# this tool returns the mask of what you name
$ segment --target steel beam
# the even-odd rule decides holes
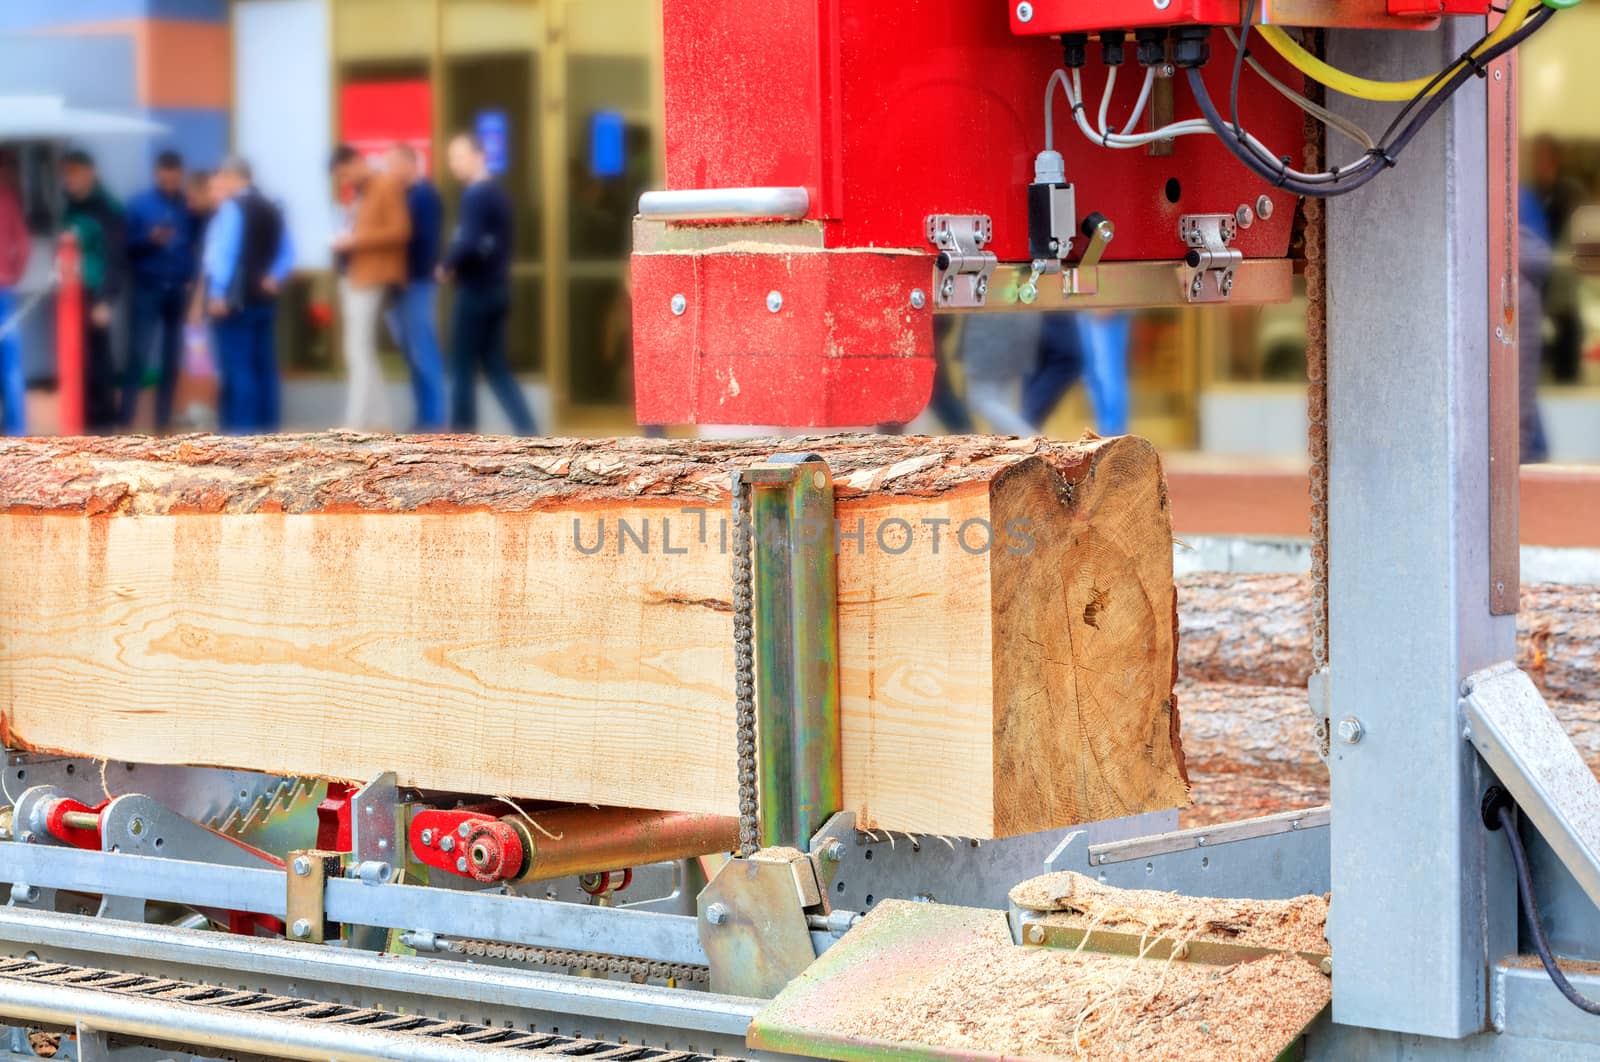
[[[1486,835],[1477,807],[1489,779],[1461,737],[1457,701],[1467,675],[1514,656],[1514,619],[1490,616],[1488,272],[1487,103],[1483,83],[1473,80],[1455,94],[1407,149],[1400,164],[1361,192],[1329,202],[1330,597],[1332,857],[1333,904],[1328,933],[1335,957],[1334,1021],[1441,1038],[1463,1038],[1488,1024],[1490,960],[1516,950],[1515,893],[1504,844]],[[1462,17],[1431,33],[1331,33],[1330,62],[1370,77],[1394,79],[1449,65],[1485,32],[1482,19]],[[1335,109],[1371,128],[1387,124],[1392,108],[1335,97]],[[1330,162],[1348,162],[1334,143]]]

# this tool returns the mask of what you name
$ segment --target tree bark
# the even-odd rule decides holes
[[[1185,803],[1183,756],[1172,693],[1177,653],[1166,489],[1154,449],[1136,438],[1080,442],[840,437],[759,442],[410,439],[337,434],[259,439],[0,441],[0,698],[0,726],[8,743],[147,762],[180,762],[359,780],[393,769],[403,785],[531,799],[724,814],[736,812],[729,509],[731,474],[780,450],[820,452],[835,476],[839,542],[839,659],[844,801],[866,827],[977,837],[1003,836]]]

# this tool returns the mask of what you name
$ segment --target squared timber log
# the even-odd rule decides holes
[[[410,439],[339,434],[258,439],[0,441],[0,733],[10,745],[153,763],[186,763],[358,780],[394,769],[403,785],[541,800],[736,814],[729,505],[731,472],[783,450],[816,449],[836,475],[844,802],[871,828],[986,839],[1187,803],[1174,691],[1174,595],[1165,486],[1153,447],[1137,438],[1079,441],[854,437],[757,442]]]

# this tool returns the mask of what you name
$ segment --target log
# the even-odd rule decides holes
[[[737,813],[729,534],[730,473],[780,450],[816,449],[835,471],[841,538],[838,579],[844,804],[868,827],[986,839],[1187,803],[1183,758],[1172,694],[1176,658],[1169,516],[1158,458],[1147,442],[846,437],[768,442],[413,439],[337,434],[251,439],[0,441],[0,735],[10,745],[154,763],[188,763],[360,781],[393,769],[403,785],[478,794],[725,815]]]

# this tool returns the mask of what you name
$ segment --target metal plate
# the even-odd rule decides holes
[[[800,905],[793,871],[789,863],[756,859],[734,859],[727,862],[699,897],[700,941],[710,961],[712,990],[718,993],[771,999],[814,960],[815,952],[806,917]],[[714,904],[722,906],[724,920],[713,924],[706,911]]]

